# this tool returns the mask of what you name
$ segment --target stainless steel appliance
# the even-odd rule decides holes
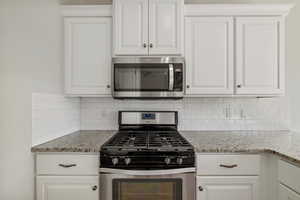
[[[113,67],[112,78],[113,82],[112,93],[114,98],[182,98],[184,94],[184,57],[116,57],[112,59],[113,63]]]
[[[174,111],[162,111],[156,112],[150,111],[121,111],[119,114],[119,131],[107,142],[101,147],[100,156],[100,163],[101,199],[110,200],[133,200],[137,199],[158,200],[195,200],[195,155],[194,150],[190,143],[183,138],[177,130],[177,119],[178,113]]]

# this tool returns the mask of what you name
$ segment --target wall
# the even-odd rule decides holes
[[[56,94],[33,93],[32,98],[32,146],[37,145],[73,132],[80,130],[80,98],[67,98],[62,95]]]
[[[33,155],[30,150],[31,146],[31,114],[32,92],[57,93],[62,93],[62,69],[61,64],[62,26],[60,16],[59,0],[0,0],[0,108],[0,200],[34,200],[34,168]]]
[[[182,100],[158,101],[150,101],[132,100],[128,101],[120,100],[114,100],[110,98],[81,98],[81,129],[86,130],[102,129],[111,130],[116,130],[118,127],[117,114],[119,110],[175,110],[179,112],[179,129],[182,130],[287,130],[289,126],[287,103],[284,98],[268,98],[264,99],[250,98],[242,98],[238,99],[228,98],[186,98]]]

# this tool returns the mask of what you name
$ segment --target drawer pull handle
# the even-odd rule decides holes
[[[236,164],[232,165],[228,165],[220,164],[220,167],[227,168],[235,168],[239,166]]]
[[[78,166],[75,164],[59,164],[60,167],[67,168]]]

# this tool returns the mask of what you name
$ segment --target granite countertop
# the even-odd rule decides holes
[[[291,161],[300,164],[300,134],[294,133],[287,131],[180,131],[181,134],[194,146],[197,153],[205,153],[203,152],[212,153],[216,152],[233,153],[273,153]],[[43,144],[32,147],[31,151],[34,152],[99,152],[102,144],[104,144],[116,131],[103,131],[78,131]]]
[[[31,149],[32,152],[99,152],[101,147],[109,138],[113,136],[116,131],[108,131],[101,130],[97,131],[78,131],[70,134],[50,141],[36,146],[33,146]]]

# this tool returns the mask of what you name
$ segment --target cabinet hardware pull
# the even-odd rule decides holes
[[[149,48],[153,48],[153,44],[151,42],[149,46],[151,47]]]
[[[96,185],[91,188],[93,189],[91,190],[96,191],[98,187]]]
[[[59,164],[60,167],[68,168],[78,166],[75,164]]]
[[[227,168],[234,168],[239,166],[236,164],[232,165],[228,165],[220,164],[220,167]]]
[[[190,87],[190,85],[185,86],[189,89]]]
[[[145,49],[147,47],[146,43],[144,43],[143,46]]]
[[[110,85],[107,85],[108,90],[110,87]]]
[[[238,86],[237,84],[237,88],[241,88],[243,86],[239,84]]]
[[[204,190],[202,186],[200,186],[198,187],[199,191],[203,191]]]

